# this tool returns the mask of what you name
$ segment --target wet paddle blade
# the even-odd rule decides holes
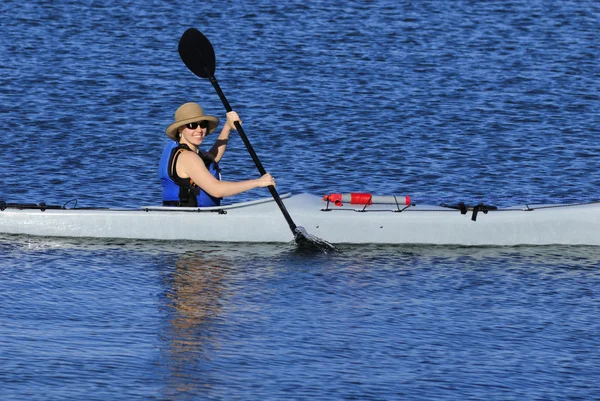
[[[295,241],[298,246],[304,249],[315,250],[327,253],[328,252],[337,252],[340,250],[332,244],[314,235],[308,233],[303,227],[299,226],[294,230]]]
[[[189,28],[182,36],[179,42],[178,51],[182,60],[187,67],[191,71],[196,75],[202,78],[209,78],[215,75],[216,61],[214,49],[210,42],[201,32],[194,28]]]

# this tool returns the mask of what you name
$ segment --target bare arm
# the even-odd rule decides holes
[[[275,182],[271,175],[268,173],[257,179],[237,182],[227,181],[219,181],[208,171],[201,158],[191,151],[184,151],[179,157],[176,167],[177,175],[182,178],[190,178],[205,192],[214,197],[222,198],[238,194],[255,188],[264,187],[271,185],[275,186]]]
[[[209,152],[213,155],[214,159],[217,163],[220,161],[224,154],[228,143],[229,137],[231,130],[236,130],[235,125],[235,121],[241,122],[238,115],[235,111],[227,112],[227,120],[221,131],[221,132],[215,143]]]

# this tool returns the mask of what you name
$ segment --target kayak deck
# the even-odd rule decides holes
[[[432,244],[475,245],[542,245],[557,244],[580,245],[600,245],[600,202],[574,205],[529,205],[491,210],[485,208],[465,207],[461,210],[443,206],[383,204],[333,206],[313,194],[286,195],[281,196],[286,207],[298,226],[302,226],[310,233],[331,243]],[[294,237],[275,202],[269,198],[260,200],[210,208],[179,208],[156,206],[147,206],[136,209],[26,209],[6,208],[0,212],[0,233],[45,236],[209,241],[224,242],[292,242]]]

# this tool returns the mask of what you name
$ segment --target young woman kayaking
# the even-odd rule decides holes
[[[259,187],[275,186],[275,179],[268,173],[257,179],[236,182],[226,181],[221,181],[220,170],[218,164],[226,149],[231,130],[235,130],[235,121],[240,121],[236,112],[232,111],[227,114],[227,120],[212,148],[207,152],[203,152],[199,148],[206,136],[219,126],[219,118],[204,114],[203,108],[196,103],[190,102],[182,105],[176,110],[174,121],[166,130],[166,134],[172,140],[164,147],[159,166],[159,175],[162,186],[163,204],[167,206],[180,206],[195,207],[218,206],[222,198],[238,194]]]

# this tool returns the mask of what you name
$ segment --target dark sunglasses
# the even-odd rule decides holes
[[[203,129],[208,127],[208,121],[203,120],[203,121],[198,122],[194,122],[186,124],[186,127],[189,129],[193,130],[197,129],[198,126]]]

